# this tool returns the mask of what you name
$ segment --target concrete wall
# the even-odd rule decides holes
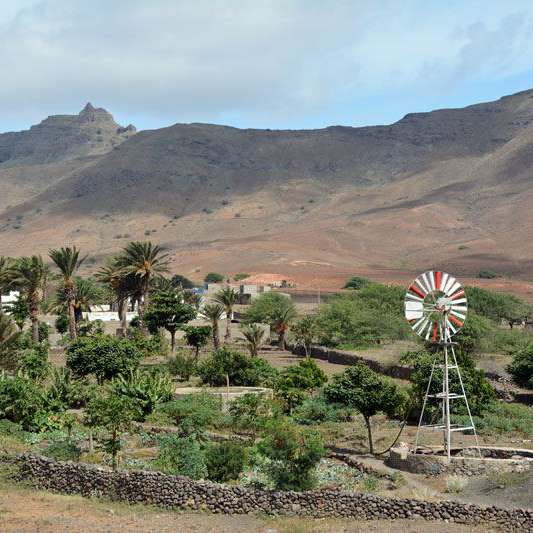
[[[428,520],[451,520],[468,523],[484,523],[499,524],[507,530],[533,530],[533,510],[488,508],[451,501],[425,501],[421,500],[384,498],[375,495],[328,490],[301,492],[285,491],[271,491],[192,480],[181,476],[173,476],[155,472],[135,471],[123,471],[113,472],[108,469],[80,463],[58,462],[41,456],[26,454],[18,457],[19,470],[18,479],[27,481],[34,486],[69,494],[103,497],[134,503],[144,503],[170,508],[197,510],[231,514],[259,513],[278,514],[292,514],[319,517],[352,517],[365,520],[377,519],[420,518]]]

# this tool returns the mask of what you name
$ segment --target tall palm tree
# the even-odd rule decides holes
[[[216,304],[206,304],[202,311],[203,316],[211,321],[213,340],[214,348],[217,349],[220,347],[219,330],[218,323],[221,319],[224,313],[224,309],[222,305]]]
[[[213,300],[219,305],[223,306],[226,313],[226,332],[224,337],[226,342],[231,339],[231,321],[233,313],[233,308],[236,303],[238,303],[239,297],[239,293],[229,286],[221,288],[215,295]]]
[[[278,343],[281,350],[286,350],[286,334],[289,328],[290,323],[296,318],[296,309],[292,306],[287,306],[287,307],[280,309],[276,316],[275,315],[273,323],[275,331],[278,335]]]
[[[140,297],[139,310],[139,317],[142,324],[143,320],[144,311],[148,303],[149,293],[151,283],[155,279],[168,271],[169,257],[160,247],[149,242],[134,241],[129,243],[116,258],[116,264],[120,269],[123,276],[133,275],[137,283]]]
[[[75,283],[75,291],[73,304],[76,324],[80,322],[84,311],[90,311],[93,305],[104,302],[104,289],[93,280],[76,277],[74,281]],[[51,309],[56,312],[61,311],[67,308],[67,300],[63,287],[59,287],[55,296],[54,303]]]
[[[32,338],[35,343],[39,342],[38,321],[39,310],[50,274],[49,268],[45,265],[41,256],[34,256],[28,257],[21,257],[15,263],[12,272],[12,279],[13,285],[20,289],[24,293],[28,303],[32,330]]]
[[[77,333],[75,309],[75,300],[76,286],[74,276],[86,257],[80,257],[80,250],[74,247],[63,247],[59,249],[52,249],[48,252],[50,257],[60,271],[63,279],[63,288],[68,312],[69,322],[69,335],[72,340],[76,339]]]
[[[6,293],[11,286],[12,276],[12,271],[13,261],[10,257],[0,256],[0,313],[2,310],[2,294]]]
[[[243,327],[241,331],[246,342],[248,350],[249,350],[251,357],[256,357],[263,343],[265,332],[263,328],[258,324],[254,323]]]

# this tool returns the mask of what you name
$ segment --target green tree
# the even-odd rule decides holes
[[[24,294],[29,307],[30,318],[32,326],[32,338],[35,343],[39,343],[38,320],[38,316],[47,283],[50,273],[48,268],[44,263],[41,256],[34,256],[28,257],[23,257],[18,259],[15,263],[12,276],[13,284],[21,290]]]
[[[237,282],[247,278],[250,277],[250,274],[246,273],[236,273],[233,277],[234,281],[236,281]]]
[[[13,261],[10,257],[0,256],[0,313],[2,310],[2,295],[6,293],[10,290],[12,282],[12,273]]]
[[[136,289],[139,295],[140,302],[139,307],[139,315],[142,325],[144,318],[144,311],[149,302],[149,297],[150,285],[154,279],[168,272],[169,259],[168,254],[164,253],[160,246],[148,242],[135,241],[129,243],[116,258],[116,265],[120,270],[122,276],[127,278],[132,276],[136,283]]]
[[[332,381],[324,390],[324,396],[328,402],[340,404],[356,409],[363,416],[367,429],[370,454],[374,453],[371,423],[371,417],[379,413],[383,413],[389,416],[393,416],[401,412],[406,402],[406,395],[392,380],[381,376],[363,364],[359,363],[348,368],[340,374],[333,375]]]
[[[118,465],[117,456],[121,449],[121,435],[130,428],[135,416],[135,407],[129,397],[122,396],[112,392],[106,395],[96,394],[86,407],[85,422],[90,428],[100,428],[104,429],[109,433],[109,437],[105,441],[105,449],[112,457],[112,466],[115,471]]]
[[[291,328],[291,332],[297,345],[302,346],[304,349],[306,358],[309,358],[311,346],[317,337],[318,324],[315,316],[307,315],[298,320]]]
[[[9,314],[22,332],[24,325],[26,321],[30,316],[29,306],[27,301],[25,295],[21,293],[18,296],[16,300],[10,304],[9,309]]]
[[[182,294],[172,291],[165,292],[158,292],[154,294],[144,313],[144,320],[150,331],[154,334],[160,327],[165,329],[171,334],[171,352],[175,353],[175,332],[196,317],[196,312],[193,307],[183,302]]]
[[[283,421],[276,421],[270,425],[263,439],[258,445],[258,449],[261,454],[270,460],[263,468],[274,483],[277,490],[310,490],[315,484],[314,471],[321,458],[326,454],[322,439],[319,433],[313,430],[301,428]]]
[[[239,294],[231,287],[227,286],[228,287],[224,287],[217,292],[214,297],[214,302],[224,307],[226,315],[226,332],[224,337],[226,342],[231,339],[231,322],[233,313],[233,309],[234,305],[238,303],[239,298]]]
[[[207,345],[210,335],[211,337],[212,329],[210,326],[186,326],[184,329],[185,334],[185,338],[188,345],[194,347],[195,351],[195,361],[197,364],[199,355],[199,350],[203,347]]]
[[[214,272],[210,272],[205,276],[204,281],[206,283],[219,283],[223,281],[224,281],[224,276],[221,274]]]
[[[533,343],[529,343],[525,348],[519,350],[513,354],[513,360],[507,369],[517,384],[521,386],[533,389]]]
[[[73,341],[77,335],[75,309],[74,305],[75,299],[76,286],[74,276],[79,269],[86,257],[80,257],[80,251],[74,246],[72,247],[63,247],[59,249],[51,249],[48,254],[61,273],[63,284],[63,288],[69,320],[69,335]]]
[[[134,342],[128,339],[119,338],[108,335],[97,335],[90,337],[80,337],[66,347],[67,358],[66,365],[78,376],[95,375],[100,384],[107,379],[111,379],[119,374],[127,373],[131,369],[137,368],[142,355]]]
[[[246,343],[246,345],[251,357],[257,357],[259,351],[264,341],[265,333],[264,329],[258,324],[252,323],[254,324],[244,325],[241,330],[243,336]]]
[[[372,282],[366,278],[361,277],[357,276],[353,276],[347,280],[343,288],[346,289],[351,289],[358,290],[366,286]]]
[[[241,443],[228,441],[217,443],[213,443],[207,448],[206,455],[206,462],[208,475],[209,479],[221,483],[237,479],[242,471],[246,461],[246,450]]]
[[[179,290],[191,289],[195,287],[195,284],[189,279],[182,275],[178,274],[177,274],[172,277],[171,281],[174,288],[181,289]]]
[[[203,316],[211,322],[211,327],[213,338],[213,342],[215,350],[219,349],[220,345],[219,330],[219,323],[224,313],[224,309],[221,305],[215,304],[206,304],[202,311]]]

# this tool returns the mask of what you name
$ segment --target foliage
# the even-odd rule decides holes
[[[153,373],[137,370],[131,370],[125,374],[120,374],[113,380],[112,385],[116,394],[129,398],[132,404],[135,408],[135,419],[139,421],[144,421],[146,417],[152,413],[158,405],[172,400],[173,388],[172,381],[168,375],[160,372]]]
[[[5,368],[13,368],[16,364],[16,350],[18,346],[18,342],[20,337],[20,332],[11,318],[7,315],[0,312],[0,364]]]
[[[464,491],[468,484],[468,478],[464,477],[453,475],[446,478],[446,492],[451,493],[460,493]]]
[[[175,274],[171,279],[171,281],[172,285],[176,288],[183,289],[191,289],[195,287],[195,284],[190,280],[184,276],[179,274]]]
[[[185,333],[185,337],[187,344],[195,348],[195,356],[197,361],[199,351],[202,347],[206,346],[210,337],[212,333],[212,328],[209,326],[187,326],[183,328]]]
[[[208,427],[214,424],[221,416],[220,400],[212,395],[205,393],[199,394],[191,394],[177,399],[160,406],[157,410],[170,416],[179,427],[181,435],[201,434]]]
[[[162,291],[154,294],[151,299],[144,313],[144,320],[151,333],[156,333],[159,328],[164,328],[171,334],[171,349],[174,350],[175,344],[175,333],[180,328],[196,317],[196,312],[194,308],[188,304],[184,303],[182,295],[174,291]]]
[[[265,428],[269,420],[277,417],[279,413],[275,405],[261,394],[248,393],[239,397],[232,401],[229,407],[229,412],[232,419],[232,426],[239,430],[250,433],[254,438],[260,430]]]
[[[453,341],[458,343],[458,352],[466,354],[471,354],[478,351],[485,336],[490,330],[491,326],[488,319],[478,315],[474,312],[469,312],[466,320],[463,326],[456,335],[453,336]]]
[[[153,357],[166,357],[169,352],[169,344],[163,333],[158,332],[149,336],[144,335],[140,329],[136,327],[129,327],[128,336],[134,343],[137,348],[142,354],[142,358]],[[133,325],[133,319],[131,323]]]
[[[223,386],[229,383],[238,386],[255,386],[272,383],[276,378],[278,372],[264,360],[257,358],[249,358],[239,352],[234,351],[224,346],[218,350],[214,351],[210,356],[198,365],[198,374],[203,382],[212,386]]]
[[[30,312],[28,302],[23,293],[21,293],[14,302],[9,305],[9,313],[12,318],[18,326],[20,330],[22,330],[26,321],[30,317]]]
[[[499,277],[497,273],[491,270],[480,270],[478,274],[478,278],[483,279],[494,279],[498,277]]]
[[[304,390],[311,390],[322,386],[327,380],[327,376],[318,366],[314,360],[310,359],[300,361],[297,365],[289,366],[282,372],[278,383],[278,387],[283,388],[292,388]]]
[[[211,322],[211,326],[212,330],[214,348],[218,349],[220,345],[218,320],[222,320],[221,319],[224,313],[224,307],[218,304],[206,304],[202,311],[203,316]]]
[[[238,303],[239,299],[239,293],[229,286],[226,286],[222,288],[215,294],[213,299],[215,303],[220,305],[224,308],[226,315],[226,329],[225,338],[227,342],[231,337],[231,321],[233,313],[233,307]]]
[[[60,334],[65,334],[68,330],[69,321],[68,316],[64,313],[60,313],[57,317],[55,321],[55,327],[56,331]]]
[[[38,327],[38,335],[39,343],[41,343],[48,340],[49,339],[50,327],[44,322],[39,322]]]
[[[387,340],[406,339],[410,333],[410,329],[403,316],[403,308],[404,288],[372,283],[352,293],[337,295],[321,308],[317,318],[319,338],[320,343],[329,346],[336,346],[340,344],[350,344],[358,346],[377,344]]]
[[[317,340],[318,328],[318,322],[316,317],[311,315],[306,315],[298,320],[291,328],[291,332],[296,344],[304,348],[306,357],[309,357],[311,345]]]
[[[513,380],[518,384],[525,387],[533,389],[533,341],[525,347],[515,352],[511,363],[506,370],[513,376]]]
[[[158,457],[154,463],[157,469],[169,474],[186,476],[193,479],[202,479],[207,477],[207,469],[205,455],[199,443],[193,435],[183,436],[173,434],[164,436],[160,438],[160,452]]]
[[[343,288],[346,289],[351,289],[358,290],[366,286],[372,282],[368,279],[363,277],[355,276],[353,276],[347,280]]]
[[[246,273],[236,273],[233,277],[234,281],[236,281],[237,282],[247,278],[250,277],[250,274]]]
[[[47,391],[47,395],[50,401],[56,403],[63,405],[69,408],[77,408],[84,407],[93,395],[95,386],[88,385],[79,380],[74,379],[71,370],[65,367],[52,368],[51,381]]]
[[[32,348],[23,351],[19,360],[19,368],[22,373],[30,379],[36,381],[44,379],[50,371],[51,366],[48,360],[48,346],[44,345],[37,345]]]
[[[481,413],[482,409],[496,398],[494,390],[485,377],[483,370],[476,368],[473,359],[465,353],[459,352],[456,355],[459,366],[464,387],[468,400],[471,412],[475,414]],[[423,350],[416,352],[406,352],[401,359],[402,363],[412,364],[413,368],[411,375],[411,380],[418,405],[421,406],[427,388],[435,356]],[[435,394],[442,392],[443,368],[435,368],[429,394]],[[460,383],[456,372],[452,371],[450,375],[450,393],[461,393]],[[451,412],[459,414],[466,413],[466,407],[463,401],[455,401],[451,406]],[[429,413],[436,407],[428,405]]]
[[[514,295],[496,292],[476,287],[466,287],[465,291],[468,301],[469,311],[474,311],[478,314],[496,321],[502,319],[513,322],[512,321],[524,318],[531,311],[530,307],[522,300]]]
[[[85,422],[89,427],[106,429],[110,435],[104,441],[104,450],[112,456],[112,463],[113,469],[117,469],[117,456],[122,447],[121,440],[121,434],[130,428],[136,413],[136,406],[129,397],[123,396],[116,394],[111,390],[107,395],[95,395],[88,404],[85,415]]]
[[[241,332],[251,357],[257,357],[259,349],[260,349],[264,341],[265,333],[264,329],[258,324],[252,323],[254,324],[245,325],[241,328]]]
[[[213,444],[206,449],[206,459],[208,475],[209,479],[218,482],[224,482],[237,479],[245,466],[246,460],[246,449],[238,442],[225,441]]]
[[[207,283],[219,283],[221,282],[225,279],[223,275],[215,272],[209,272],[204,278],[204,282]]]
[[[167,364],[169,371],[172,375],[177,376],[183,381],[188,381],[197,371],[197,364],[195,359],[190,353],[185,350],[179,350],[174,356],[169,358]]]
[[[104,325],[103,321],[99,320],[80,320],[77,327],[79,336],[87,337],[90,336],[95,336],[99,335],[104,334]]]
[[[320,435],[315,431],[301,428],[285,422],[275,421],[268,429],[263,440],[258,445],[259,453],[268,458],[270,462],[265,464],[266,473],[274,483],[275,487],[280,490],[309,490],[315,485],[314,469],[326,452]]]
[[[59,461],[79,461],[81,454],[81,448],[69,438],[60,441],[55,441],[49,444],[43,451],[44,455]]]
[[[307,399],[293,411],[292,418],[300,424],[306,425],[310,425],[318,423],[333,422],[347,422],[352,420],[352,410],[341,404],[328,403],[321,397],[312,397]]]
[[[66,348],[67,358],[67,366],[78,376],[94,374],[100,383],[106,379],[111,379],[119,374],[124,373],[137,367],[142,356],[135,343],[127,339],[118,338],[108,335],[100,335],[93,337],[79,337]]]
[[[401,413],[407,401],[406,395],[391,379],[381,376],[363,364],[359,363],[353,366],[349,367],[340,374],[334,375],[332,381],[324,390],[324,395],[327,401],[344,405],[355,409],[362,414],[367,427],[370,453],[373,453],[373,442],[370,421],[371,417],[379,413],[383,413],[389,416],[394,416]]]

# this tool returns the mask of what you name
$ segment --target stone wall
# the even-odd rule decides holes
[[[145,471],[121,471],[113,472],[108,469],[80,463],[59,462],[37,455],[26,454],[18,457],[19,470],[18,479],[27,481],[37,487],[66,493],[109,498],[134,503],[144,503],[169,508],[209,511],[216,513],[237,514],[251,513],[290,514],[317,517],[352,517],[365,520],[379,519],[420,518],[428,520],[450,520],[467,523],[486,523],[499,524],[507,530],[524,531],[533,529],[533,510],[516,509],[510,510],[466,504],[453,501],[425,501],[421,500],[384,498],[375,495],[327,490],[303,492],[273,491],[222,485],[211,482],[195,481],[185,477]]]

